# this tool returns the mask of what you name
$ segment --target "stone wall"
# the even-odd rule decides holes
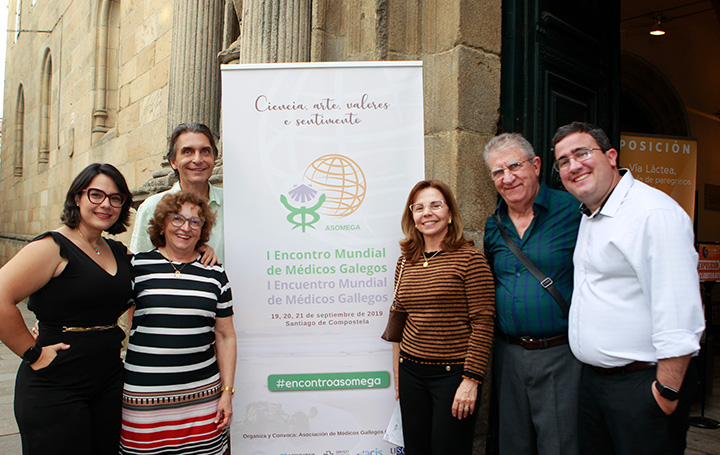
[[[482,159],[482,148],[496,133],[500,100],[501,3],[496,1],[442,0],[394,2],[378,0],[374,2],[365,1],[326,2],[323,17],[314,17],[314,24],[323,23],[321,60],[422,60],[424,65],[425,151],[426,178],[444,180],[455,191],[468,234],[480,248],[484,222],[496,205],[497,196]]]
[[[173,2],[169,0],[122,1],[118,0],[62,0],[55,2],[38,2],[34,7],[23,1],[21,20],[23,30],[15,43],[10,35],[5,90],[4,136],[0,174],[0,242],[9,239],[0,256],[3,263],[15,251],[19,241],[56,226],[65,192],[72,178],[87,164],[101,160],[116,165],[126,177],[131,188],[139,188],[161,169],[168,126],[168,94],[173,22]],[[481,159],[482,146],[496,133],[500,93],[500,2],[461,0],[406,1],[319,0],[312,3],[311,59],[328,61],[397,60],[423,60],[424,69],[426,177],[444,180],[455,190],[468,232],[476,240],[481,238],[485,219],[495,206],[496,196]],[[46,50],[50,52],[52,67],[48,131],[49,163],[38,164],[41,69]],[[23,176],[14,177],[18,85],[22,84],[25,98]],[[98,132],[97,119],[98,70],[107,71],[106,128]],[[107,25],[107,69],[101,66],[98,30]],[[9,24],[14,28],[16,2],[11,2]],[[103,21],[104,7],[109,11],[109,20]]]
[[[0,262],[4,263],[29,239],[37,233],[60,226],[59,216],[67,188],[74,177],[89,163],[108,162],[119,168],[132,188],[140,186],[159,165],[166,146],[165,137],[173,4],[171,0],[120,1],[116,0],[59,0],[52,2],[22,2],[21,31],[16,42],[12,33],[8,37],[4,107],[4,118],[8,119],[3,127],[2,166],[0,170]],[[47,165],[38,162],[40,140],[41,78],[44,57],[49,50],[51,64],[48,134],[49,157]],[[93,134],[93,117],[98,87],[98,53],[104,54],[108,73],[106,91],[107,131]],[[24,96],[24,153],[22,176],[14,177],[18,88],[22,84]],[[98,49],[98,30],[104,5],[109,16],[106,45]],[[9,2],[9,29],[15,29],[16,2]]]
[[[215,100],[219,92],[184,98],[179,90],[193,90],[192,77],[171,72],[171,61],[193,72],[198,62],[207,60],[207,55],[182,56],[182,51],[204,52],[187,21],[173,19],[194,4],[167,0],[59,0],[52,2],[23,2],[21,20],[23,30],[16,43],[9,35],[7,57],[0,193],[0,263],[5,263],[35,234],[57,227],[64,197],[71,180],[90,162],[111,162],[124,174],[132,190],[150,181],[167,183],[162,165],[167,132],[178,121],[198,119],[177,119],[179,112],[195,112],[183,105],[169,113],[170,103],[198,104],[202,99]],[[264,0],[245,0],[243,10],[246,32],[256,30],[261,36],[243,40],[239,62],[287,61],[287,56],[314,61],[420,60],[424,62],[425,148],[426,177],[446,181],[456,194],[468,235],[481,247],[484,222],[496,205],[496,192],[482,160],[482,147],[496,133],[500,95],[501,2],[485,0],[317,0],[301,2],[298,8],[276,8]],[[49,152],[47,165],[39,163],[41,95],[41,75],[49,52],[52,71],[45,109],[49,114],[45,135]],[[24,98],[24,153],[22,176],[13,176],[18,137],[18,88],[22,83]],[[301,38],[310,40],[309,48],[291,37],[267,36],[267,30],[287,29],[285,23],[309,24]],[[490,385],[484,387],[482,418],[479,424],[478,453],[484,453],[484,431]],[[9,28],[14,28],[16,2],[10,2]],[[225,20],[235,20],[226,8]],[[204,0],[217,7],[220,0]],[[205,90],[218,90],[210,83]],[[129,241],[128,233],[118,237]]]

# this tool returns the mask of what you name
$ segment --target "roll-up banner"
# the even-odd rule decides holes
[[[238,349],[231,439],[234,453],[253,455],[376,455],[403,454],[403,449],[382,440],[395,404],[390,344],[380,339],[392,300],[394,268],[399,254],[400,220],[410,188],[424,177],[422,71],[421,62],[344,62],[287,64],[233,65],[222,66],[222,86],[225,264],[233,292]]]
[[[620,163],[621,167],[630,169],[635,179],[642,181],[670,195],[687,213],[694,220],[695,197],[697,166],[697,140],[692,138],[685,138],[665,136],[631,134],[621,133]]]

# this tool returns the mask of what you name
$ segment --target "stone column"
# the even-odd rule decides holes
[[[92,127],[92,142],[94,143],[99,139],[109,130],[106,123],[108,118],[107,103],[107,90],[108,58],[109,28],[111,4],[111,0],[105,0],[101,3],[96,34],[95,63],[94,100]]]
[[[296,0],[284,2],[279,2],[275,0],[243,0],[240,63],[306,62],[310,60],[310,45],[312,10],[312,0]]]
[[[168,86],[169,94],[166,137],[170,136],[174,128],[181,122],[198,122],[206,124],[213,132],[217,139],[220,135],[220,65],[217,56],[223,45],[223,20],[225,0],[175,0],[173,8],[173,22],[169,82]],[[164,159],[159,170],[153,171],[152,178],[139,187],[133,190],[133,206],[139,205],[147,196],[169,189],[176,180],[168,161]],[[210,181],[215,184],[222,181],[222,164],[217,163]]]
[[[178,123],[186,121],[196,121],[208,125],[215,134],[219,137],[220,97],[220,73],[217,55],[222,48],[223,33],[222,26],[223,20],[224,0],[175,0],[173,10],[173,30],[170,71],[168,120],[167,127],[168,137]]]

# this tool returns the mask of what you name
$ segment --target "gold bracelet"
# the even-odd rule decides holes
[[[235,391],[234,387],[230,386],[222,386],[220,390],[221,390],[221,393],[225,391],[230,391],[232,396],[233,394],[234,396]]]

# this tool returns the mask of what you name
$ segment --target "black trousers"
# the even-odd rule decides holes
[[[118,453],[121,424],[121,407],[123,380],[123,367],[119,352],[119,344],[122,339],[122,333],[107,334],[102,337],[89,333],[70,337],[66,341],[71,347],[66,351],[59,351],[58,355],[48,367],[35,372],[24,362],[19,368],[16,381],[14,403],[15,414],[22,440],[23,455],[101,455]]]
[[[695,397],[698,387],[698,376],[694,363],[690,362],[680,393],[680,398],[676,411],[669,416],[665,415],[658,405],[652,393],[651,386],[657,375],[655,368],[627,373],[619,373],[607,375],[599,374],[590,365],[584,365],[581,379],[579,403],[579,422],[581,451],[583,455],[637,455],[684,454],[690,407]]]
[[[446,365],[432,365],[420,364],[405,360],[399,366],[399,388],[404,440],[404,454],[409,455],[472,455],[473,436],[476,418],[480,405],[481,392],[479,387],[475,411],[470,417],[459,420],[452,415],[452,405],[456,391],[462,380],[463,365],[450,365],[449,371]]]

